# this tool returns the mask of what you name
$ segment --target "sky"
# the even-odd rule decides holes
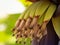
[[[8,15],[8,14],[21,13],[25,10],[25,9],[24,5],[20,2],[17,1],[19,0],[0,0],[0,19],[3,18],[7,17]]]

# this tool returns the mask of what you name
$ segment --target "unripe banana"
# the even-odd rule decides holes
[[[22,13],[18,19],[15,24],[15,26],[12,31],[16,31],[14,30],[19,26],[21,21],[25,15],[25,14],[29,9],[32,5],[30,6]]]
[[[48,22],[49,22],[53,15],[57,7],[57,6],[51,3],[51,4],[44,15],[38,20],[38,24],[40,25],[44,25],[42,27],[42,29],[45,29],[44,26],[45,28]]]
[[[33,5],[33,7],[31,8],[30,14],[29,14],[29,18],[28,17],[24,27],[22,28],[27,27],[28,28],[27,26],[29,25],[29,24],[32,20],[30,19],[34,17],[34,14],[38,4],[39,6],[40,2],[36,2],[35,5]],[[24,35],[28,34],[31,31],[29,29],[27,31],[26,30]],[[26,17],[25,17],[26,20]],[[32,17],[30,18],[30,17]],[[34,10],[33,10],[34,9]],[[33,12],[32,11],[33,11]]]
[[[34,21],[35,21],[34,23],[36,22],[35,26],[33,27],[34,29],[33,30],[34,30],[34,34],[31,35],[35,35],[34,37],[32,36],[33,38],[36,37],[36,35],[40,27],[40,24],[42,23],[43,20],[42,19],[44,19],[44,17],[45,15],[44,15],[46,11],[44,12],[44,14],[41,15],[41,16],[39,16],[39,18],[36,19],[36,17]],[[42,6],[44,9],[47,10],[47,8],[49,7],[50,4],[47,3],[47,4],[43,5],[46,6],[46,9]],[[39,20],[40,21],[39,24],[37,24],[37,20]],[[39,7],[37,9],[39,9]],[[40,12],[40,13],[42,13]],[[47,4],[48,4],[48,5]],[[39,10],[40,11],[40,10]],[[40,14],[39,14],[40,15]],[[37,24],[37,25],[36,24]],[[37,27],[37,28],[36,28]]]
[[[20,23],[19,27],[16,29],[19,30],[22,29],[25,23],[27,18],[29,17],[29,14],[32,7],[33,7],[34,4],[33,4],[28,8],[27,12],[25,12],[25,14],[24,14],[24,18],[23,15],[20,16],[19,19],[21,19],[22,18],[21,22]],[[23,17],[23,18],[22,17]]]
[[[31,32],[32,32],[31,35],[35,35],[36,36],[35,34],[36,34],[39,28],[38,24],[37,26],[35,24],[34,29],[33,29],[34,31],[32,32],[32,29]],[[47,9],[49,5],[47,6],[47,4],[44,5],[47,6]],[[37,22],[37,20],[35,20]],[[42,3],[43,4],[43,3]],[[34,33],[34,34],[33,33]],[[32,37],[33,37],[33,36]]]
[[[16,34],[17,32],[20,32],[16,30],[19,30],[19,28],[21,29],[23,27],[24,23],[25,23],[24,16],[25,16],[25,14],[28,15],[28,13],[30,9],[30,7],[32,8],[32,6],[35,5],[33,4],[27,8],[27,10],[23,12],[25,12],[21,14],[16,23],[18,23],[15,25],[15,28],[13,29],[14,34],[13,35]],[[19,22],[19,20],[22,20]],[[18,24],[20,24],[18,25]],[[17,26],[18,26],[18,27]]]
[[[16,34],[16,37],[19,44],[21,42],[20,38],[22,38],[22,41],[24,41],[24,44],[22,44],[23,45],[25,44],[25,39],[27,39],[28,40],[28,38],[30,38],[30,40],[33,40],[34,38],[37,38],[38,42],[41,38],[47,34],[47,28],[46,28],[46,25],[47,25],[51,18],[51,19],[56,9],[58,7],[54,4],[48,1],[40,1],[33,4],[25,11],[25,13],[19,17],[19,20],[22,20],[20,22],[19,21],[17,22],[18,24],[17,23],[15,27],[17,27],[16,31],[13,33]],[[29,42],[30,45],[30,42]],[[33,27],[33,28],[32,28]],[[25,29],[24,28],[25,28]],[[27,28],[27,29],[26,28]],[[32,28],[32,29],[31,28]],[[25,29],[26,29],[26,30]],[[19,31],[19,32],[18,31]],[[17,33],[18,32],[18,33]],[[27,43],[26,44],[27,44]]]
[[[38,6],[40,6],[42,4],[42,2],[39,2],[39,3],[37,2],[37,4],[34,6],[34,8],[32,8],[31,12],[30,12],[30,16],[31,18],[34,18],[35,12]],[[30,31],[27,33],[28,35],[30,33],[33,32],[31,31],[31,32]],[[35,9],[33,10],[33,9]],[[27,23],[26,24],[27,24]],[[29,30],[29,29],[28,29]],[[31,34],[30,34],[31,35]]]
[[[37,22],[38,18],[42,16],[48,7],[50,3],[51,2],[44,2],[36,9],[35,16],[30,26],[31,27],[33,27]]]
[[[33,14],[34,16],[35,10],[33,11],[33,8],[36,9],[36,7],[40,2],[36,2],[34,5],[30,7],[29,11],[27,11],[27,13],[25,14],[24,18],[26,20],[26,23],[25,22],[23,22],[23,19],[22,22],[21,22],[22,24],[20,24],[20,27],[18,29],[20,29],[21,28],[21,31],[23,26],[23,29],[24,29],[24,27],[27,27],[29,25],[29,22],[31,22],[31,18],[29,18],[30,17],[30,14]],[[32,13],[31,11],[33,11]],[[31,15],[31,16],[33,16]],[[24,32],[24,30],[23,31]],[[32,10],[31,9],[32,9]],[[31,10],[31,11],[30,11]],[[31,12],[31,13],[30,12]],[[30,14],[29,13],[30,13]]]
[[[46,25],[42,26],[42,29],[44,29],[44,26],[45,28],[48,22],[49,22],[53,15],[57,7],[55,4],[51,3],[51,4],[48,9],[45,15],[43,23],[47,22],[46,23]]]
[[[51,19],[57,7],[57,6],[51,3],[51,4],[47,10],[45,14],[42,24],[41,25],[42,25],[40,30],[39,30],[40,33],[42,31],[42,32],[46,32],[46,33],[43,34],[43,37],[45,34],[47,34],[47,31],[45,30],[46,29],[46,25],[48,24],[49,21],[50,21],[50,19]],[[49,16],[50,15],[50,16]],[[47,17],[48,17],[48,18]],[[46,20],[47,19],[47,20]]]
[[[36,37],[36,34],[37,34],[38,37],[42,38],[42,37],[40,37],[39,32],[43,31],[42,32],[45,32],[45,33],[43,33],[43,36],[44,34],[47,34],[47,31],[45,30],[46,29],[46,26],[48,22],[49,22],[50,19],[50,20],[56,9],[56,5],[53,4],[51,4],[43,16],[39,19],[40,20],[38,24],[40,24],[41,28],[38,29],[38,28],[37,29],[34,26],[36,33],[34,33]],[[45,21],[46,17],[45,16],[47,16],[47,15],[52,15],[47,19],[49,21]],[[52,10],[50,11],[50,10]],[[48,13],[49,13],[49,14]],[[44,21],[45,21],[45,22]],[[36,26],[36,25],[35,25]],[[42,25],[42,26],[41,25]],[[39,26],[38,26],[39,27]],[[40,30],[39,29],[40,29]],[[39,31],[38,30],[39,30]],[[38,31],[38,32],[37,31]],[[41,34],[41,33],[40,34]],[[39,35],[39,36],[38,35]]]
[[[40,2],[36,2],[34,6],[32,7],[30,12],[29,17],[26,22],[24,27],[27,28],[28,28],[31,22],[33,17],[34,17],[35,14],[34,14],[36,10],[36,9],[41,2],[39,1]]]

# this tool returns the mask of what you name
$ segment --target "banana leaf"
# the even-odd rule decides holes
[[[59,37],[60,39],[60,5],[59,5],[55,13],[55,15],[52,19],[52,21],[55,31]]]

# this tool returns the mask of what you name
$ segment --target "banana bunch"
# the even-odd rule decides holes
[[[15,36],[17,40],[17,43],[21,43],[21,41],[24,41],[24,45],[26,40],[30,40],[29,43],[34,39],[36,38],[38,42],[43,36],[45,36],[47,34],[47,30],[46,26],[50,20],[54,13],[57,7],[56,5],[48,1],[39,1],[37,2],[36,2],[29,6],[24,12],[23,14],[22,12],[22,16],[21,14],[17,21],[13,30],[12,29],[13,35],[14,36]]]

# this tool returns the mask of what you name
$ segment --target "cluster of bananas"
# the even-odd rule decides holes
[[[27,8],[24,12],[23,14],[22,12],[22,16],[21,14],[17,21],[15,25],[15,28],[13,30],[13,35],[16,36],[18,42],[20,43],[19,40],[21,38],[26,38],[24,39],[28,38],[32,40],[30,42],[34,39],[36,38],[38,42],[43,36],[45,36],[47,34],[47,30],[46,26],[50,20],[54,13],[57,7],[56,5],[48,1],[38,1],[34,3]]]

